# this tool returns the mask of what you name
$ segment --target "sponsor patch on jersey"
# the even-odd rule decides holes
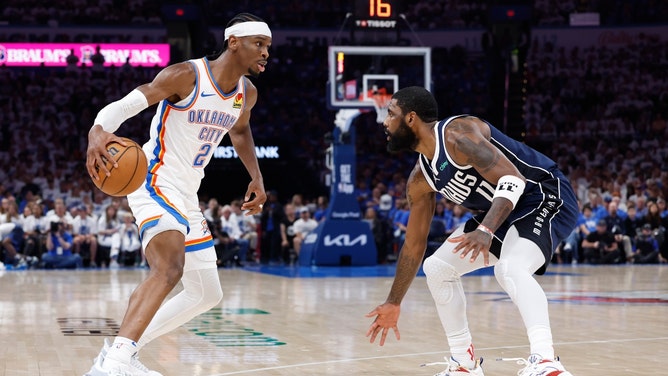
[[[242,93],[238,93],[234,99],[233,108],[238,109],[239,109],[242,107],[243,103],[243,95]]]

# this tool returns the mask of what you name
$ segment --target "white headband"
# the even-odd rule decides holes
[[[249,21],[235,24],[225,29],[224,36],[227,41],[231,35],[242,37],[254,35],[261,35],[269,37],[273,36],[268,26],[265,22],[261,22]]]

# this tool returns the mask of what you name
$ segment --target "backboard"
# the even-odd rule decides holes
[[[413,86],[422,86],[431,91],[431,49],[427,47],[354,46],[330,46],[328,50],[329,74],[327,86],[328,105],[332,108],[338,109],[345,108],[374,108],[374,103],[369,94],[384,87],[386,93],[392,94],[402,87]]]

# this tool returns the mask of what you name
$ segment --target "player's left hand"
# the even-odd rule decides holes
[[[249,184],[247,191],[245,195],[244,202],[241,207],[242,211],[246,211],[245,215],[252,215],[257,214],[262,212],[264,203],[265,203],[267,198],[262,179],[253,179]]]
[[[366,337],[370,337],[370,343],[374,343],[379,333],[381,334],[379,345],[383,347],[388,333],[391,328],[394,332],[395,336],[397,340],[400,340],[400,333],[397,325],[400,313],[400,305],[385,303],[378,306],[366,315],[366,317],[371,317],[376,316],[375,320],[370,326],[366,334]]]
[[[454,248],[453,253],[461,252],[460,258],[465,258],[470,252],[470,262],[473,263],[481,253],[484,259],[484,265],[486,266],[490,265],[489,260],[489,250],[492,244],[493,236],[487,233],[479,230],[475,230],[470,232],[462,234],[458,236],[448,238],[447,241],[455,243],[459,243]]]

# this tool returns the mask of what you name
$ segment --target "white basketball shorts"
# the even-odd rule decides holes
[[[185,234],[185,253],[192,253],[190,257],[186,257],[186,263],[184,271],[211,267],[216,268],[216,256],[212,236],[206,221],[199,206],[199,201],[196,194],[188,196],[184,195],[177,189],[166,186],[157,187],[142,185],[138,190],[127,196],[128,202],[138,225],[143,248],[145,249],[153,237],[162,232],[169,230],[175,230]]]

